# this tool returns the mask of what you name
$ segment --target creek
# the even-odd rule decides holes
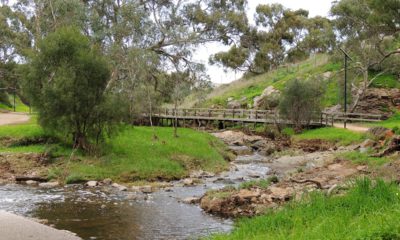
[[[119,240],[148,239],[194,239],[214,233],[231,231],[233,224],[232,220],[217,217],[204,213],[198,205],[184,204],[181,200],[190,197],[200,197],[208,190],[221,188],[228,185],[237,185],[244,181],[267,176],[269,170],[264,157],[255,152],[249,155],[238,156],[231,164],[230,170],[211,177],[202,178],[203,184],[188,187],[182,186],[182,182],[176,182],[173,187],[168,190],[162,190],[149,194],[140,194],[129,192],[121,192],[109,187],[88,188],[81,185],[67,185],[63,187],[52,189],[45,189],[23,185],[11,184],[0,186],[0,209],[28,217],[46,220],[51,225],[58,229],[64,229],[75,233],[83,239]]]

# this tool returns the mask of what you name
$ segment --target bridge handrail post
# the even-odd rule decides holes
[[[235,118],[235,109],[232,109],[232,118]]]

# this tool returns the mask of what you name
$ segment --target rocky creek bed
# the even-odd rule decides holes
[[[106,181],[102,182],[89,182],[85,185],[74,185],[58,186],[57,184],[37,186],[31,181],[29,185],[5,184],[0,187],[0,209],[38,219],[59,229],[66,229],[85,239],[181,239],[196,238],[218,232],[231,231],[232,219],[219,217],[251,216],[262,212],[265,208],[276,207],[290,199],[297,197],[295,193],[319,189],[330,191],[349,176],[365,171],[365,168],[355,166],[336,160],[335,155],[338,151],[349,151],[345,148],[335,149],[324,146],[323,151],[312,152],[320,148],[312,148],[312,151],[306,152],[300,150],[285,154],[288,147],[286,143],[268,140],[262,137],[247,135],[240,132],[226,131],[213,134],[227,143],[238,156],[231,164],[230,170],[216,175],[201,171],[193,173],[190,178],[166,184],[156,191],[151,187],[126,187]],[[264,189],[256,187],[248,189],[237,189],[241,183],[252,180],[266,179],[271,176],[276,176],[280,181]],[[229,186],[232,190],[223,199],[206,192],[223,192]]]

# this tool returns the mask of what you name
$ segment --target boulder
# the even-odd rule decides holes
[[[236,100],[231,100],[233,101],[229,101],[227,104],[227,108],[230,109],[239,109],[241,108],[241,104],[240,102]]]
[[[103,184],[107,185],[111,185],[113,181],[111,180],[113,179],[107,178],[102,181],[103,183]]]
[[[154,192],[152,187],[150,186],[142,186],[140,189],[141,192],[147,194],[153,193]]]
[[[187,197],[189,198],[182,199],[181,202],[187,204],[196,204],[200,203],[200,198],[196,197]]]
[[[59,182],[44,182],[46,183],[41,183],[40,182],[39,187],[46,188],[54,188],[59,186],[60,185]]]
[[[286,201],[290,200],[293,196],[293,189],[289,188],[283,188],[271,186],[269,189],[271,192],[271,199],[275,201]]]
[[[185,187],[186,186],[193,186],[195,183],[193,179],[191,178],[187,178],[182,181]]]
[[[28,180],[25,182],[27,185],[34,186],[38,185],[38,182],[33,180]]]
[[[98,182],[96,181],[88,181],[85,185],[89,187],[96,187],[98,184]]]
[[[324,80],[330,79],[332,76],[332,72],[329,71],[322,74]]]
[[[131,191],[136,192],[141,192],[141,187],[137,186],[132,186],[131,189]]]
[[[254,108],[259,108],[264,105],[265,105],[266,102],[272,99],[276,99],[279,97],[280,93],[280,91],[276,89],[272,86],[268,86],[270,87],[265,88],[261,95],[256,97],[253,99],[254,103]],[[271,107],[273,107],[272,105]]]
[[[257,198],[261,196],[261,194],[259,190],[254,191],[246,189],[241,189],[236,195],[236,197],[240,199],[242,201],[250,199]]]
[[[127,191],[127,187],[116,183],[113,183],[111,186],[119,190],[120,191]]]

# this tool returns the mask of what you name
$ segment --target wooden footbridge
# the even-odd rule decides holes
[[[293,122],[280,116],[276,111],[262,110],[234,109],[216,109],[194,108],[180,108],[176,109],[172,108],[165,108],[163,109],[159,109],[158,112],[152,114],[152,117],[162,123],[165,121],[170,121],[172,126],[172,121],[177,121],[180,125],[184,126],[190,122],[196,122],[200,124],[202,122],[218,122],[224,124],[228,122],[233,123],[239,123],[246,124],[250,123],[257,124],[272,124],[293,125]],[[323,112],[315,114],[314,118],[301,124],[315,126],[332,126],[336,122],[377,122],[382,120],[382,115],[357,113],[331,112]]]

